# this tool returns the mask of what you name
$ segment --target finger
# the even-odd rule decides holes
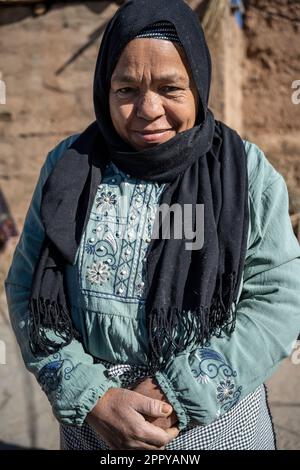
[[[172,428],[165,429],[166,433],[168,434],[171,439],[172,440],[178,436],[180,431],[179,430],[177,427],[170,427]]]
[[[139,397],[134,401],[133,407],[135,410],[144,415],[152,417],[167,417],[172,413],[173,409],[171,405],[159,400],[147,397],[138,393],[135,394]]]
[[[165,446],[159,446],[161,447],[150,445],[141,441],[131,441],[125,444],[124,444],[119,447],[115,446],[110,447],[111,450],[155,450],[153,451],[161,450],[165,450]]]
[[[169,428],[172,430],[169,434],[163,429],[143,419],[143,421],[139,423],[139,426],[134,428],[133,432],[129,432],[131,435],[131,439],[143,442],[149,445],[159,447],[167,445],[173,438],[175,434],[174,428]],[[141,415],[138,416],[142,419]]]
[[[147,443],[136,439],[124,439],[122,443],[122,441],[116,442],[116,440],[111,439],[106,441],[106,443],[109,447],[109,449],[114,450],[120,450],[135,449],[156,450],[163,450],[165,449],[165,445],[161,446],[153,445]]]

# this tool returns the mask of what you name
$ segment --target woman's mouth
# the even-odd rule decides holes
[[[158,142],[163,139],[168,135],[168,133],[172,132],[174,130],[171,128],[169,129],[152,130],[146,131],[140,131],[134,130],[132,131],[137,137],[145,142],[150,142],[148,143],[154,142]]]

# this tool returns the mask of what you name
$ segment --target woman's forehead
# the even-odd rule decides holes
[[[183,49],[179,45],[169,41],[161,39],[139,38],[129,42],[124,49],[117,63],[112,76],[112,81],[125,81],[122,79],[126,78],[126,81],[130,81],[130,78],[136,78],[140,75],[151,70],[152,72],[165,78],[186,80],[189,76],[189,69]]]

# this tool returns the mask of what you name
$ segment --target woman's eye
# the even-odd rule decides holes
[[[134,92],[134,89],[130,87],[123,87],[125,88],[118,89],[117,92],[120,96],[124,96]]]
[[[171,86],[164,86],[162,89],[162,91],[166,93],[170,93],[175,92],[181,90],[179,87]]]

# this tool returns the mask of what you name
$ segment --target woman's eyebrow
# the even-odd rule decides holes
[[[168,73],[160,75],[155,78],[155,81],[175,81],[186,82],[189,80],[188,77],[185,77],[175,72],[173,73]],[[135,77],[125,73],[121,74],[117,74],[112,76],[112,82],[132,83],[136,83],[138,81]]]
[[[123,82],[130,83],[134,83],[136,82],[136,78],[130,75],[123,73],[125,74],[119,74],[113,75],[111,81],[114,82],[120,82],[125,83]]]

